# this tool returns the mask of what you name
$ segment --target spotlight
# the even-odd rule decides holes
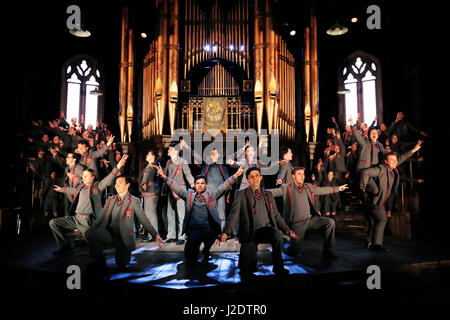
[[[88,37],[92,34],[86,29],[84,29],[80,27],[72,29],[71,30],[70,28],[69,33],[77,37]]]
[[[338,94],[344,95],[347,94],[351,92],[349,89],[341,89],[337,91],[337,95]]]
[[[102,92],[98,90],[98,87],[95,87],[95,89],[90,91],[90,94],[96,96],[102,96],[103,94]]]
[[[337,23],[331,27],[326,31],[328,35],[335,36],[343,35],[344,34],[348,32],[348,28],[344,26]]]
[[[229,50],[232,51],[234,50],[234,46],[233,45],[229,45]]]
[[[353,17],[351,20],[352,23],[354,23],[358,22],[358,18],[357,17]]]
[[[145,39],[146,37],[147,39],[147,34],[144,32],[142,32],[141,35],[141,37]]]
[[[296,30],[291,30],[290,33],[291,36],[295,36],[296,32]]]

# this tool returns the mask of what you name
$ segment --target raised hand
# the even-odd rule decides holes
[[[112,144],[114,140],[115,136],[111,135],[110,138],[109,137],[107,144],[109,148]]]
[[[125,163],[128,157],[128,154],[124,154],[120,160],[117,165],[117,169],[119,169],[124,166]]]
[[[241,165],[238,169],[236,173],[235,172],[234,176],[236,179],[243,174],[244,170],[245,164],[241,164]]]
[[[421,147],[422,142],[423,144],[423,140],[418,140],[418,141],[417,143],[411,151],[414,153],[420,149]]]
[[[62,191],[62,187],[55,185],[54,188],[54,190],[58,192],[62,192],[61,189]]]
[[[226,233],[222,233],[221,237],[220,238],[220,242],[226,242],[226,241],[228,237]]]
[[[158,244],[158,245],[161,249],[161,245],[165,243],[164,242],[160,236],[158,234],[155,239],[155,240]]]
[[[157,167],[157,172],[160,177],[164,179],[167,178],[167,177],[160,165]]]
[[[348,185],[346,184],[339,186],[339,191],[343,191],[347,189],[348,189]]]
[[[288,234],[289,237],[294,239],[297,240],[299,239],[298,235],[292,231],[289,231]]]
[[[57,152],[56,148],[52,149],[54,148],[49,147],[49,149],[48,149],[51,153],[53,157],[56,157],[57,153]]]

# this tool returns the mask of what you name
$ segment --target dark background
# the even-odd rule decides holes
[[[319,82],[320,118],[319,133],[323,133],[330,124],[330,116],[338,116],[337,101],[337,68],[347,56],[357,50],[362,50],[378,58],[381,64],[384,113],[384,122],[388,125],[393,122],[398,111],[404,111],[411,122],[431,136],[424,143],[422,174],[426,182],[421,188],[421,231],[418,236],[441,243],[447,243],[446,231],[450,221],[446,202],[449,192],[445,186],[447,179],[447,147],[450,136],[447,130],[449,107],[445,98],[448,69],[446,23],[445,9],[436,1],[414,4],[409,2],[377,1],[315,1],[318,19]],[[134,28],[136,34],[145,31],[150,36],[146,39],[136,38],[136,61],[141,63],[155,32],[155,1],[111,1],[107,3],[99,1],[60,1],[51,4],[39,2],[17,1],[2,5],[3,75],[4,84],[2,114],[3,127],[2,178],[5,182],[2,188],[7,188],[9,182],[14,180],[14,160],[20,151],[20,140],[15,134],[29,128],[31,120],[55,118],[60,107],[61,68],[66,60],[78,54],[89,54],[104,68],[104,120],[114,132],[118,132],[117,115],[118,111],[121,22],[121,5],[127,2],[130,6],[130,27]],[[297,62],[301,61],[303,28],[307,25],[310,1],[280,1],[273,21],[281,32],[287,34],[292,26],[297,29],[297,35],[293,37],[285,36]],[[77,38],[69,34],[66,25],[66,7],[71,4],[79,4],[82,14],[81,21],[93,34],[88,38]],[[375,3],[381,7],[381,30],[368,30],[366,26],[366,7]],[[348,26],[351,30],[341,37],[330,37],[324,31],[337,21]],[[359,22],[353,25],[348,21],[354,16],[358,16]]]

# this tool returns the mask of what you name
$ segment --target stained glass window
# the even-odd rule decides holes
[[[349,56],[340,68],[338,83],[341,88],[347,89],[346,95],[340,95],[340,116],[345,118],[347,124],[350,117],[355,121],[360,113],[360,121],[365,122],[368,126],[374,121],[376,117],[382,115],[380,67],[377,59],[365,53],[359,51]]]

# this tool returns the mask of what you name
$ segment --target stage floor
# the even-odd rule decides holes
[[[131,264],[124,273],[116,268],[113,248],[104,251],[108,267],[106,273],[99,277],[90,275],[86,267],[88,259],[88,246],[77,246],[72,254],[53,257],[52,252],[56,247],[49,231],[34,235],[3,240],[1,247],[3,278],[16,290],[25,288],[30,292],[39,292],[43,289],[64,298],[86,296],[100,300],[124,295],[134,297],[173,298],[175,313],[180,314],[187,301],[208,301],[224,303],[236,299],[247,302],[256,301],[262,302],[277,297],[292,298],[291,293],[295,292],[298,297],[305,296],[309,299],[322,299],[328,297],[337,301],[345,295],[357,299],[426,299],[449,299],[448,290],[450,286],[450,247],[438,247],[434,244],[385,235],[385,245],[392,250],[388,253],[375,253],[364,248],[364,226],[361,219],[357,221],[343,212],[337,221],[335,259],[331,260],[322,258],[322,234],[316,231],[307,234],[302,255],[298,257],[283,255],[285,266],[291,273],[281,280],[272,273],[270,245],[259,245],[257,279],[249,283],[242,283],[238,272],[239,244],[234,238],[224,244],[212,246],[212,260],[206,265],[199,265],[195,272],[186,272],[183,260],[183,245],[165,244],[160,249],[156,243],[144,243],[138,240],[137,249],[133,251]],[[82,290],[68,290],[66,283],[69,276],[67,269],[71,264],[81,267]],[[369,290],[367,286],[368,273],[367,268],[372,265],[379,266],[381,271],[381,290]]]

